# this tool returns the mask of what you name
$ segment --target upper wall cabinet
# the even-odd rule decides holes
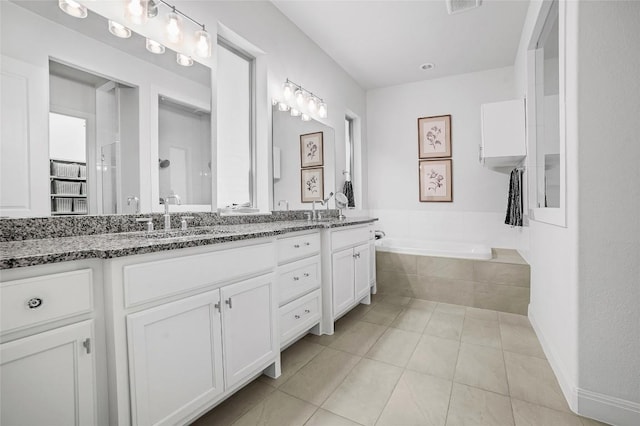
[[[485,104],[481,105],[482,140],[480,148],[480,161],[483,165],[491,167],[512,167],[520,163],[526,155],[525,136],[525,104],[523,99]]]

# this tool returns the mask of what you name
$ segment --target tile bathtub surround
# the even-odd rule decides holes
[[[437,301],[525,315],[529,302],[530,267],[515,250],[501,249],[493,249],[493,257],[489,260],[474,260],[412,255],[384,252],[376,252],[377,282],[378,293],[386,296],[405,297]],[[476,315],[482,315],[480,309]],[[487,320],[491,318],[476,317]]]
[[[28,218],[0,218],[0,241],[13,241],[46,238],[67,237],[72,236],[144,231],[144,224],[136,222],[137,218],[153,217],[154,229],[159,230],[164,227],[164,218],[162,213],[135,215],[127,214],[73,216],[59,216]],[[236,225],[246,223],[256,223],[282,221],[305,220],[307,210],[299,210],[297,211],[275,211],[270,214],[222,216],[217,213],[197,212],[191,212],[171,213],[171,223],[172,229],[180,229],[181,217],[192,215],[193,219],[189,220],[189,227],[225,225]],[[334,218],[338,216],[338,210],[328,210],[327,217]]]
[[[308,335],[283,352],[282,378],[274,380],[262,376],[196,421],[195,426],[231,425],[324,426],[474,425],[495,426],[499,425],[536,426],[547,425],[590,426],[602,423],[575,415],[565,406],[556,380],[544,356],[529,356],[538,339],[523,331],[532,331],[528,319],[524,316],[417,299],[401,299],[375,296],[371,306],[361,305],[336,323],[337,340]],[[388,305],[393,309],[401,309],[396,319],[408,311],[419,310],[430,315],[423,333],[399,328],[402,323],[393,322],[389,325],[367,322],[366,314],[380,305]],[[499,331],[499,344],[482,345],[465,341],[465,330],[477,321],[491,322]],[[440,322],[443,315],[460,325],[460,333],[451,338],[435,337],[427,332],[441,327],[428,327],[431,322]],[[362,351],[357,344],[349,345],[347,341],[360,333],[366,336],[359,342],[368,349]]]

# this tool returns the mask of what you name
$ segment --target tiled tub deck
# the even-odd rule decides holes
[[[384,252],[376,252],[378,294],[404,296],[415,298],[526,315],[530,293],[530,267],[515,250],[493,249],[492,260],[474,260],[412,255]]]

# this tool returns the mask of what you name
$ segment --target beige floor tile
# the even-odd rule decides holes
[[[531,327],[528,317],[525,315],[516,314],[504,312],[498,312],[499,320],[501,324],[507,324],[526,327]]]
[[[405,371],[399,381],[379,419],[375,426],[409,426],[444,425],[445,423],[452,383],[451,381],[442,379],[411,371]]]
[[[487,321],[465,317],[461,338],[462,342],[497,348],[501,348],[501,340],[499,324],[497,321]]]
[[[529,327],[518,326],[506,323],[501,323],[500,328],[503,350],[542,358],[546,358],[542,348],[533,329]]]
[[[347,375],[355,365],[359,362],[360,358],[347,353],[329,348],[325,348],[322,352],[302,368],[292,377],[280,387],[280,390],[316,405],[322,404],[327,397],[331,394]]]
[[[401,367],[405,366],[413,353],[422,334],[393,328],[389,328],[371,348],[367,353],[366,357]]]
[[[498,321],[498,312],[493,310],[484,309],[471,307],[466,307],[466,317],[488,321]]]
[[[349,315],[349,313],[336,321],[334,326],[335,330],[333,335],[322,335],[318,336],[311,334],[307,334],[304,339],[309,342],[319,344],[324,346],[328,346],[337,340],[356,324],[358,323],[357,315]],[[360,306],[366,306],[364,305],[357,305]]]
[[[305,426],[360,426],[360,424],[347,419],[320,408],[316,412],[305,424]]]
[[[456,340],[445,339],[427,335],[423,335],[418,344],[406,367],[408,369],[451,380],[453,379],[457,360],[460,343]]]
[[[509,390],[502,351],[498,349],[488,347],[462,343],[460,348],[454,377],[454,381],[505,395],[509,395]]]
[[[367,313],[361,320],[365,321],[386,326],[390,325],[401,312],[402,312],[403,308],[402,306],[392,305],[384,303],[376,303],[376,305],[370,310]]]
[[[438,303],[430,300],[420,299],[413,298],[411,302],[409,303],[408,308],[419,309],[425,310],[434,311]]]
[[[555,376],[547,360],[529,356],[517,354],[509,352],[504,352],[505,362],[511,397],[554,409],[569,412],[569,408],[559,386]]]
[[[454,382],[446,424],[448,426],[468,425],[479,426],[510,426],[514,424],[510,400],[508,397],[491,392],[455,383]]]
[[[347,376],[340,386],[332,393],[321,407],[334,413],[367,426],[374,424],[382,411],[402,373],[403,369],[374,360],[362,359]]]
[[[436,310],[432,315],[423,333],[426,334],[449,339],[459,340],[462,332],[464,319],[464,315],[444,313]]]
[[[375,344],[382,334],[386,331],[387,327],[384,326],[363,321],[358,321],[355,325],[348,330],[339,338],[332,343],[329,347],[351,353],[360,356],[365,355],[371,347]]]
[[[413,308],[407,308],[402,312],[401,312],[391,325],[391,327],[422,333],[428,322],[433,311]]]
[[[281,376],[276,379],[273,379],[265,375],[260,376],[260,380],[275,387],[278,387],[284,383],[306,364],[323,350],[324,346],[306,341],[304,339],[298,341],[282,352],[281,357],[282,371]]]
[[[360,320],[370,310],[371,310],[374,305],[373,303],[368,305],[362,303],[357,305],[341,318],[352,320]]]
[[[551,425],[574,426],[583,426],[578,416],[574,414],[555,410],[516,399],[511,399],[512,407],[516,426],[528,426]]]
[[[435,310],[436,312],[440,312],[449,314],[453,314],[460,315],[464,316],[466,312],[466,307],[464,306],[446,303],[438,303],[438,304]]]
[[[213,409],[195,421],[192,425],[197,426],[223,426],[230,425],[248,411],[263,400],[275,390],[275,388],[261,381],[255,380],[243,388]]]
[[[265,426],[302,425],[310,418],[317,408],[312,405],[277,390],[270,395],[235,422],[233,426]]]
[[[385,303],[393,305],[402,306],[404,307],[410,303],[412,299],[411,297],[400,296],[394,295],[381,295],[380,300],[379,298],[379,303]]]

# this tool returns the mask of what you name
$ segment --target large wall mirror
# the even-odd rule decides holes
[[[292,210],[309,210],[313,207],[305,195],[305,191],[308,181],[315,178],[315,182],[308,183],[319,191],[318,196],[324,199],[336,191],[335,172],[335,134],[334,129],[312,119],[308,121],[302,121],[300,117],[291,116],[290,111],[280,111],[274,106],[273,111],[273,156],[274,160],[273,169],[274,180],[273,187],[273,200],[274,210],[285,210],[287,207]],[[304,135],[316,135],[310,143],[322,139],[322,147],[317,150],[322,150],[321,161],[311,162],[311,166],[303,168],[303,161],[305,154]],[[332,197],[328,204],[331,209],[335,205]],[[319,152],[312,153],[320,158]]]

